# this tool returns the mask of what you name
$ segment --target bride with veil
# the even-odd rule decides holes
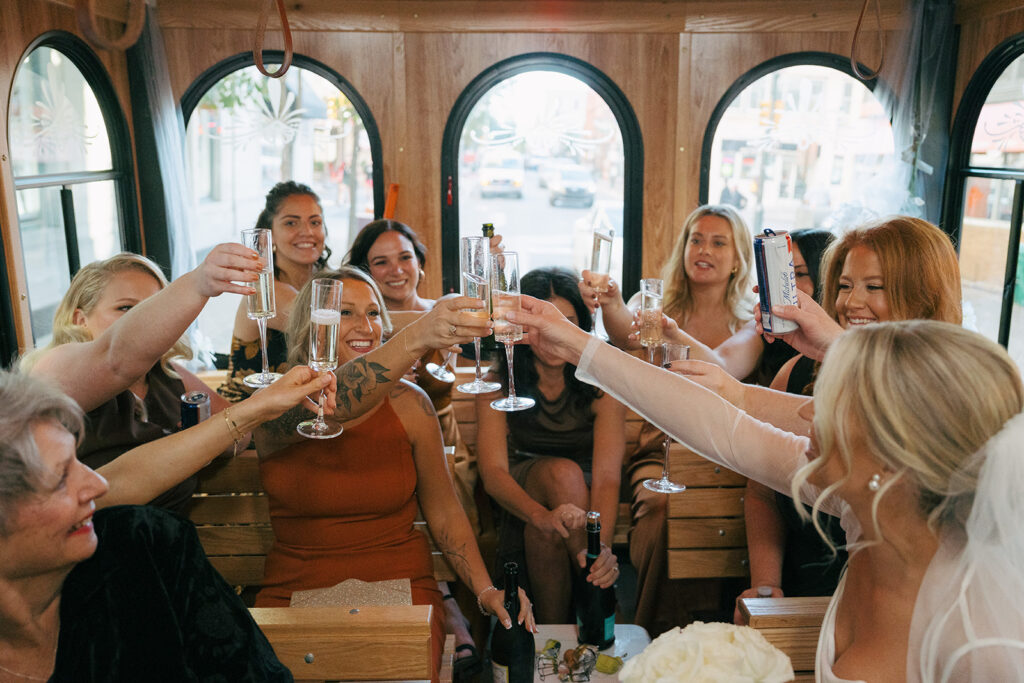
[[[840,517],[852,556],[823,622],[816,663],[817,680],[829,683],[856,681],[1024,681],[1024,452],[1024,392],[1019,371],[1001,346],[953,324],[920,320],[869,325],[842,334],[827,351],[815,385],[815,396],[800,411],[813,425],[811,438],[785,432],[751,417],[703,386],[635,359],[579,331],[545,303],[525,298],[517,321],[527,326],[527,341],[577,366],[577,377],[604,390],[701,455],[813,506],[814,516],[826,512]],[[685,373],[696,361],[683,361],[672,368]]]

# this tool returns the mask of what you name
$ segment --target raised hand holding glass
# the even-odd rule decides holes
[[[258,252],[265,265],[258,278],[252,285],[256,291],[247,297],[247,316],[257,322],[262,352],[262,372],[250,374],[242,379],[248,387],[261,388],[268,386],[281,377],[281,373],[269,372],[267,348],[267,320],[276,316],[276,308],[274,282],[273,247],[271,230],[267,229],[242,230],[242,244]]]
[[[311,287],[308,367],[318,372],[334,370],[338,364],[338,340],[341,315],[343,284],[340,280],[325,278],[312,280]],[[324,391],[321,390],[318,405],[318,413],[315,419],[301,422],[297,427],[298,433],[308,438],[321,439],[333,438],[339,435],[343,429],[339,423],[327,422],[324,418]]]

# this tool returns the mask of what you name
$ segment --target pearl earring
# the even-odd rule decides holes
[[[867,485],[868,489],[873,492],[877,492],[881,486],[881,475],[876,473],[872,476]]]

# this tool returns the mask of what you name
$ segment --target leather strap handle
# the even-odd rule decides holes
[[[290,67],[293,56],[293,46],[291,32],[284,5],[284,0],[276,0],[278,10],[284,35],[285,49],[281,66],[272,73],[267,71],[264,65],[262,56],[264,39],[270,9],[275,0],[267,0],[259,16],[254,43],[253,56],[256,67],[261,74],[270,78],[282,78]]]

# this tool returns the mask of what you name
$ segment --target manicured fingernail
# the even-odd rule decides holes
[[[504,627],[508,630],[512,628],[511,620],[507,620],[503,622]]]

